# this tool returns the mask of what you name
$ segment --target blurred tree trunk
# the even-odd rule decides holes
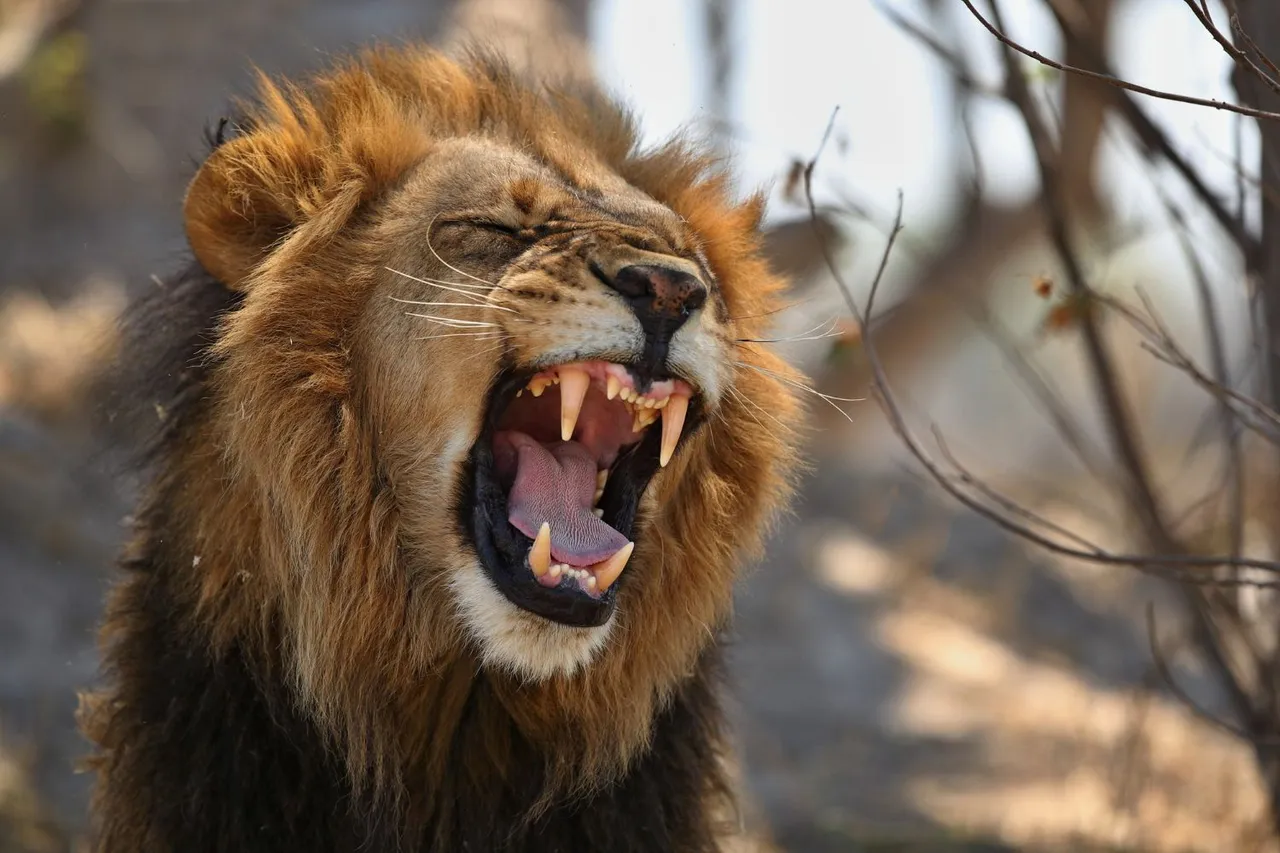
[[[1258,297],[1270,345],[1266,350],[1265,359],[1271,404],[1280,410],[1280,310],[1280,197],[1276,192],[1280,187],[1280,122],[1258,121],[1261,149],[1257,172],[1265,190],[1260,194],[1261,210],[1260,256],[1249,260],[1257,275]],[[1237,0],[1241,24],[1263,53],[1273,60],[1280,59],[1280,18],[1272,0]],[[1234,70],[1233,83],[1242,102],[1269,111],[1280,111],[1280,98],[1259,80],[1237,65]]]
[[[1258,257],[1245,259],[1255,278],[1256,296],[1264,324],[1260,340],[1261,352],[1271,407],[1280,411],[1280,196],[1280,122],[1259,121],[1260,153],[1257,171],[1263,190],[1259,194],[1261,209],[1261,229]],[[1254,747],[1260,771],[1270,791],[1273,821],[1280,831],[1280,688],[1274,683],[1280,670],[1280,648],[1272,648],[1270,662],[1260,661],[1260,683],[1253,692],[1259,699],[1253,719],[1243,721],[1246,728],[1254,737]],[[1280,60],[1280,19],[1273,0],[1236,0],[1241,25],[1261,53],[1272,60]],[[1269,111],[1280,111],[1280,96],[1237,63],[1232,80],[1241,102]],[[1280,536],[1272,524],[1272,548],[1280,542]],[[1275,619],[1269,607],[1266,618]],[[1236,44],[1248,52],[1248,45]]]
[[[67,297],[92,275],[116,278],[136,288],[173,264],[184,246],[178,217],[183,189],[202,151],[201,130],[226,112],[231,95],[247,93],[251,85],[251,62],[269,73],[297,73],[320,65],[328,56],[376,39],[394,43],[411,38],[453,45],[472,38],[495,44],[518,65],[557,75],[590,73],[587,37],[591,0],[220,0],[206,3],[165,0],[84,0],[78,13],[40,31],[39,44],[19,69],[0,82],[0,285],[34,287],[55,298]],[[0,13],[14,4],[65,4],[68,0],[0,0]],[[0,63],[4,57],[3,25],[0,21]]]

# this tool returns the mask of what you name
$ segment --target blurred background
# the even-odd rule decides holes
[[[111,353],[114,317],[181,260],[180,198],[202,152],[202,132],[248,84],[251,62],[271,73],[300,73],[370,39],[457,42],[479,35],[538,72],[596,77],[637,109],[650,143],[688,127],[734,162],[741,191],[769,188],[768,253],[796,281],[774,343],[813,378],[812,423],[799,502],[741,586],[731,647],[731,704],[749,836],[764,849],[796,851],[1275,851],[1280,732],[1273,593],[1276,353],[1262,329],[1280,319],[1279,204],[1269,186],[1280,172],[1273,119],[1125,92],[1006,51],[974,13],[1028,48],[1065,62],[1194,98],[1274,111],[1280,11],[1260,0],[896,0],[0,0],[0,853],[82,850],[89,779],[73,771],[86,746],[73,729],[77,692],[96,678],[95,631],[134,485],[109,474],[111,455],[91,427],[92,381]],[[864,306],[892,234],[871,324],[858,323],[848,303]]]

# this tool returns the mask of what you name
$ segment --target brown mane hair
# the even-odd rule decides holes
[[[512,820],[504,833],[552,832],[556,810],[626,795],[625,808],[672,809],[671,796],[683,797],[690,813],[662,812],[672,827],[699,822],[725,794],[717,766],[720,741],[714,636],[728,621],[735,566],[758,550],[764,528],[787,494],[798,414],[787,367],[760,346],[738,345],[733,392],[652,487],[657,509],[633,559],[639,565],[609,642],[589,668],[536,682],[484,665],[449,593],[447,574],[414,561],[403,532],[404,513],[373,416],[381,393],[361,360],[361,322],[383,257],[383,201],[451,138],[479,136],[517,147],[572,183],[590,183],[584,171],[609,171],[672,210],[698,235],[738,338],[761,338],[783,286],[760,259],[757,233],[763,199],[732,200],[726,174],[687,140],[642,152],[632,118],[598,93],[536,87],[480,55],[458,60],[421,49],[375,49],[314,78],[305,89],[261,79],[258,101],[210,155],[187,192],[184,218],[198,264],[149,296],[132,314],[130,396],[155,422],[149,478],[104,632],[108,689],[86,699],[83,727],[98,747],[97,825],[104,851],[159,850],[203,815],[197,780],[264,774],[297,806],[231,819],[216,808],[221,843],[251,850],[252,821],[285,828],[295,845],[377,840],[390,846],[456,849],[494,832],[492,814]],[[434,518],[414,519],[441,541],[457,535],[445,494]],[[273,734],[317,747],[255,764],[248,751],[271,755]],[[635,840],[574,829],[608,848],[630,849]],[[441,395],[463,393],[470,385],[441,376]],[[169,816],[163,785],[187,805]],[[446,415],[423,431],[450,429]]]

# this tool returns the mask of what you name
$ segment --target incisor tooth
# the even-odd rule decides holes
[[[663,422],[660,456],[660,465],[664,467],[668,464],[675,450],[681,435],[688,408],[689,398],[682,395],[675,395],[670,397],[668,406],[661,410]]]
[[[560,374],[562,427],[561,432],[563,442],[571,440],[590,382],[589,374],[578,368],[561,368]]]
[[[606,395],[608,400],[612,400],[617,397],[621,389],[621,384],[617,377],[609,375],[607,379]]]
[[[586,584],[589,590],[595,591],[598,586],[598,579],[593,575],[586,578]]]
[[[609,558],[599,568],[594,571],[594,577],[597,582],[599,591],[603,592],[608,590],[621,574],[627,563],[634,548],[634,542],[629,542]]]
[[[551,578],[559,578],[563,570],[560,564],[555,564],[550,567],[549,573]]]
[[[602,518],[603,514],[603,509],[598,507],[592,509],[594,515],[598,518]]]
[[[541,577],[547,573],[550,566],[551,554],[551,540],[549,522],[544,522],[541,526],[529,553],[529,560],[530,566],[535,576]]]

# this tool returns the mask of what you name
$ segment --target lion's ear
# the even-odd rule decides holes
[[[294,224],[293,205],[281,196],[276,178],[289,170],[288,164],[274,161],[285,152],[264,150],[261,141],[248,137],[238,137],[222,144],[206,159],[188,187],[184,202],[184,226],[189,243],[197,259],[210,274],[232,289],[239,289],[252,271],[267,255],[271,246],[282,238]]]

